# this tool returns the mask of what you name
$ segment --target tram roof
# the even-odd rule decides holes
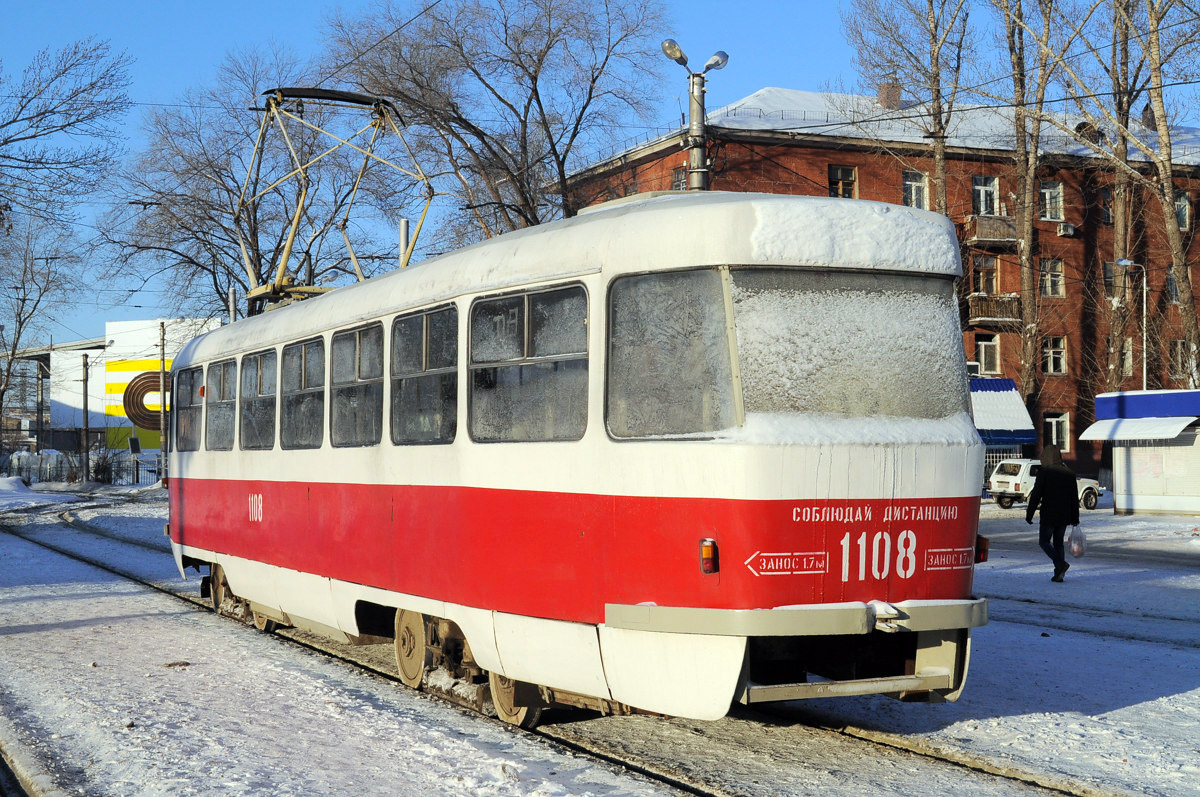
[[[572,218],[512,232],[313,298],[228,325],[195,339],[181,353],[176,364],[212,359],[317,334],[400,311],[431,306],[468,294],[493,293],[524,286],[567,280],[601,272],[613,274],[721,265],[787,266],[860,271],[912,272],[952,278],[961,275],[958,244],[952,222],[937,214],[892,204],[835,198],[731,192],[669,192],[607,203]]]

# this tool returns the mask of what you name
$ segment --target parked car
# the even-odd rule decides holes
[[[1016,502],[1026,502],[1041,466],[1039,459],[1010,459],[1001,461],[993,472],[989,480],[988,490],[1002,508],[1009,508]],[[1095,509],[1104,490],[1096,480],[1077,476],[1077,486],[1079,499],[1082,506],[1089,510]]]

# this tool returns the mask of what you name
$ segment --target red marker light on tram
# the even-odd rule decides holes
[[[700,551],[700,565],[702,573],[707,574],[713,574],[718,572],[719,566],[718,548],[715,540],[711,538],[702,538],[699,543]]]

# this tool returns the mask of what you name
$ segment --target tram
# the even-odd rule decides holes
[[[987,622],[986,600],[972,596],[983,447],[971,421],[955,289],[962,270],[953,225],[942,216],[905,207],[855,200],[718,192],[673,193],[618,200],[568,219],[514,232],[380,277],[224,326],[190,341],[173,363],[168,531],[179,569],[196,568],[219,611],[243,614],[262,629],[287,623],[353,642],[394,641],[401,680],[420,689],[436,667],[489,696],[502,719],[529,727],[550,704],[717,719],[740,703],[879,693],[914,701],[956,700],[965,685],[972,629]]]

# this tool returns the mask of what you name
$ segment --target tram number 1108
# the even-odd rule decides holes
[[[891,533],[880,531],[869,537],[869,533],[864,531],[854,540],[848,531],[841,540],[842,558],[841,581],[848,582],[852,577],[852,564],[857,563],[857,581],[867,580],[868,555],[870,560],[870,576],[877,581],[887,579],[891,571],[893,559],[893,545]],[[911,577],[915,572],[917,542],[915,532],[905,529],[896,536],[894,564],[896,575],[903,579]]]

